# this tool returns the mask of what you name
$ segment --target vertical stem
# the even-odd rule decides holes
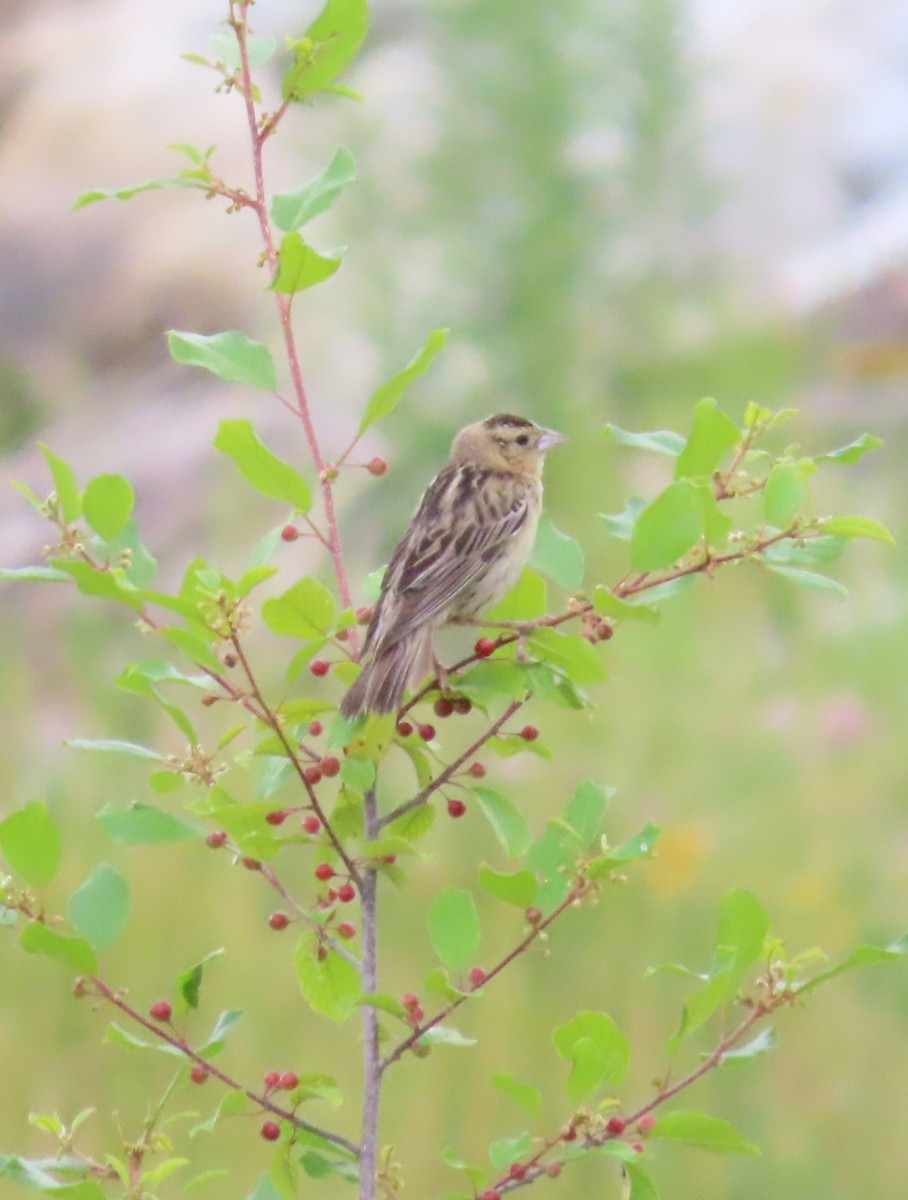
[[[359,1200],[375,1200],[377,1184],[378,1122],[381,1079],[377,1014],[376,1009],[368,1005],[362,1005],[364,1086],[359,1168]],[[361,871],[362,964],[361,972],[362,990],[366,994],[377,992],[377,872],[373,866],[365,865]],[[365,838],[370,841],[377,838],[380,830],[374,785],[364,795],[365,819]]]

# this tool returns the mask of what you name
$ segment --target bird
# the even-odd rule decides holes
[[[466,426],[454,437],[448,461],[426,489],[403,536],[392,555],[367,630],[363,653],[364,667],[342,700],[340,713],[349,720],[364,714],[397,711],[408,686],[419,682],[437,664],[434,635],[445,622],[472,620],[499,601],[516,582],[533,547],[542,506],[542,471],[545,452],[567,439],[562,434],[510,413],[500,413]]]

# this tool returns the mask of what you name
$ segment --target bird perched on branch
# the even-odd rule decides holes
[[[517,415],[499,414],[465,427],[455,437],[448,462],[428,487],[402,539],[392,555],[366,636],[363,670],[342,701],[341,713],[349,719],[366,712],[396,711],[408,684],[417,682],[436,665],[434,646],[435,631],[448,621],[473,619],[497,602],[517,580],[532,549],[542,505],[542,469],[545,452],[566,438]]]

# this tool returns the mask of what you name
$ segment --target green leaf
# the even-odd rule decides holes
[[[314,1011],[337,1022],[345,1021],[358,1005],[361,992],[359,972],[353,964],[328,947],[319,947],[317,933],[307,932],[300,937],[294,952],[294,963],[300,988],[304,998]]]
[[[326,636],[333,627],[336,617],[335,601],[326,587],[316,579],[307,576],[298,582],[280,596],[265,600],[262,606],[262,617],[269,629],[277,635],[293,637],[308,641]]]
[[[847,597],[849,593],[847,587],[839,582],[821,574],[779,564],[764,561],[764,565],[770,570],[800,586],[818,590],[831,591],[843,597]]]
[[[234,1027],[244,1014],[244,1010],[238,1009],[231,1009],[220,1013],[208,1039],[199,1049],[199,1055],[213,1056],[221,1051]]]
[[[197,963],[178,974],[175,983],[175,990],[183,1005],[188,1010],[198,1008],[199,1004],[200,990],[204,973],[204,969],[209,962],[223,954],[223,949],[219,948],[208,953]]]
[[[618,539],[624,541],[631,541],[637,519],[646,506],[646,501],[638,496],[627,497],[624,508],[621,513],[611,515],[602,513],[599,515],[608,533]]]
[[[608,802],[615,793],[615,788],[609,788],[590,780],[584,780],[576,788],[564,812],[564,821],[575,831],[582,847],[590,847],[599,839]]]
[[[725,451],[738,443],[741,438],[741,432],[731,419],[718,409],[716,401],[708,398],[698,402],[695,408],[692,429],[684,448],[678,456],[675,468],[675,479],[709,476],[716,470]]]
[[[158,626],[157,635],[179,649],[189,658],[198,665],[206,668],[216,674],[223,671],[223,665],[210,646],[214,636],[206,631],[199,631],[199,628],[185,628],[178,626]]]
[[[626,1200],[660,1200],[660,1195],[654,1183],[648,1173],[638,1162],[627,1162],[624,1167],[629,1189]]]
[[[73,925],[97,951],[105,949],[116,941],[128,921],[130,911],[129,890],[126,881],[116,869],[108,864],[102,863],[95,867],[80,888],[71,896],[66,908],[67,916]]]
[[[374,422],[389,415],[394,411],[408,386],[417,378],[425,373],[433,359],[446,343],[450,331],[446,328],[439,328],[429,333],[423,345],[405,367],[380,386],[372,395],[369,400],[359,426],[357,436],[361,437]]]
[[[507,1170],[511,1164],[527,1157],[532,1151],[532,1138],[530,1133],[525,1131],[513,1137],[501,1139],[489,1144],[489,1159],[495,1169],[500,1172]]]
[[[204,186],[189,174],[173,177],[160,177],[125,186],[107,189],[96,188],[79,193],[72,205],[72,212],[98,201],[113,198],[123,201],[144,192],[169,188],[193,187]]]
[[[71,937],[62,934],[39,921],[35,920],[29,922],[23,929],[19,937],[20,944],[26,952],[42,954],[62,962],[84,974],[95,974],[98,968],[97,959],[94,951],[88,941],[81,937]]]
[[[705,481],[700,481],[695,484],[697,498],[700,503],[703,534],[707,542],[713,546],[718,546],[724,543],[732,527],[732,518],[719,504],[714,493],[712,484]]]
[[[849,464],[859,460],[867,451],[884,445],[883,441],[877,437],[867,434],[863,434],[859,438],[845,446],[834,451],[815,456],[817,462],[830,462],[840,464]]]
[[[908,949],[908,936],[887,947],[882,947],[866,944],[859,946],[842,962],[815,976],[796,989],[799,995],[806,994],[835,977],[847,971],[861,967],[894,960],[904,955]]]
[[[51,883],[57,873],[61,851],[61,837],[43,802],[38,800],[31,800],[23,807],[14,811],[0,823],[0,851],[11,871],[33,887],[42,889]]]
[[[338,250],[333,253],[321,253],[308,244],[298,232],[285,234],[280,243],[277,271],[270,285],[271,290],[285,294],[294,294],[323,282],[337,272],[342,262],[342,251]]]
[[[763,492],[763,511],[765,519],[769,524],[781,529],[788,528],[798,514],[807,496],[807,476],[813,468],[813,464],[808,460],[802,460],[798,463],[780,462],[775,464],[769,472]]]
[[[485,618],[493,623],[497,621],[520,621],[531,620],[543,616],[547,610],[547,589],[545,581],[533,569],[525,568],[516,584],[497,605],[488,611]]]
[[[312,501],[311,490],[307,481],[288,463],[278,457],[259,440],[250,421],[243,419],[227,419],[220,422],[214,442],[215,447],[234,461],[246,479],[260,492],[267,497],[289,503],[302,512],[308,511]]]
[[[525,818],[518,808],[506,797],[488,787],[476,785],[473,790],[483,814],[489,822],[497,838],[508,856],[513,858],[522,856],[530,845],[530,831]]]
[[[17,568],[6,568],[0,567],[0,580],[15,581],[47,581],[56,582],[69,580],[70,576],[65,572],[53,567],[36,565]]]
[[[856,515],[852,516],[838,516],[825,520],[822,525],[824,532],[849,538],[860,537],[883,541],[889,544],[895,544],[895,539],[886,526],[881,522],[872,518]]]
[[[713,961],[707,982],[690,996],[686,1002],[679,1027],[668,1043],[669,1053],[673,1054],[688,1036],[703,1025],[715,1011],[735,996],[747,971],[762,953],[769,926],[768,916],[755,895],[744,888],[735,888],[726,893],[720,902],[719,927]]]
[[[464,1047],[476,1044],[476,1039],[467,1037],[451,1026],[435,1025],[426,1031],[419,1039],[419,1044],[423,1046],[429,1046],[437,1044],[443,1044]]]
[[[762,551],[759,557],[764,563],[775,563],[799,566],[818,564],[834,561],[840,557],[848,542],[847,537],[831,536],[812,536],[801,542],[789,538],[772,544]]]
[[[76,738],[64,740],[64,745],[73,748],[85,750],[123,754],[127,756],[160,762],[166,762],[164,756],[146,747],[133,743],[117,739],[88,739]]]
[[[234,32],[230,30],[211,35],[210,42],[219,60],[232,71],[239,70],[243,64],[238,42]],[[270,60],[277,48],[277,41],[274,37],[246,34],[247,59],[250,67],[254,69]]]
[[[495,897],[522,909],[529,907],[534,903],[538,887],[536,877],[532,871],[525,869],[511,874],[497,872],[484,863],[479,866],[478,879],[481,887]]]
[[[541,1114],[541,1094],[537,1088],[519,1081],[509,1071],[502,1069],[494,1072],[490,1078],[491,1084],[506,1095],[523,1110],[537,1119]]]
[[[82,560],[71,560],[53,559],[50,565],[71,576],[79,591],[86,595],[97,596],[125,604],[136,611],[141,611],[143,604],[142,593],[129,583],[123,570],[119,568],[101,570]]]
[[[456,972],[464,970],[473,962],[480,943],[481,934],[478,916],[472,895],[464,889],[450,887],[438,894],[429,907],[427,916],[429,935],[436,954],[448,969]]]
[[[529,560],[531,564],[547,575],[555,582],[567,590],[575,590],[582,585],[585,567],[583,550],[575,539],[559,531],[552,523],[547,514],[543,513],[540,518],[535,544]]]
[[[679,480],[671,484],[643,509],[637,518],[631,540],[631,564],[634,570],[647,572],[673,564],[698,542],[702,535],[702,511],[695,486],[688,480]]]
[[[673,457],[678,456],[685,447],[685,439],[680,435],[672,431],[652,431],[637,433],[626,431],[612,424],[608,424],[604,431],[607,437],[621,445],[642,449]]]
[[[270,351],[264,344],[252,340],[237,330],[209,335],[172,330],[167,333],[169,352],[176,362],[205,369],[227,382],[243,383],[270,391],[277,387],[277,374]]]
[[[692,1146],[717,1152],[756,1155],[760,1149],[754,1144],[745,1140],[728,1121],[701,1113],[686,1111],[676,1111],[660,1117],[650,1131],[650,1138],[677,1141]]]
[[[113,474],[99,475],[90,480],[85,489],[82,502],[84,516],[90,526],[100,537],[109,542],[123,530],[131,515],[135,499],[132,485],[124,476]]]
[[[737,1065],[750,1061],[775,1048],[777,1044],[777,1036],[774,1029],[767,1027],[743,1044],[729,1050],[722,1056],[721,1065]]]
[[[274,223],[284,233],[292,232],[330,207],[338,197],[345,186],[356,178],[355,162],[350,151],[341,145],[336,151],[327,167],[303,186],[293,190],[275,194],[272,201],[271,216]]]
[[[609,1015],[601,1012],[581,1011],[567,1022],[555,1028],[553,1032],[553,1043],[558,1053],[572,1064],[567,1086],[568,1099],[573,1105],[587,1101],[599,1090],[607,1085],[619,1085],[622,1081],[630,1064],[630,1046],[627,1039]]]
[[[657,825],[650,823],[641,831],[618,846],[610,849],[602,856],[594,859],[587,865],[586,874],[589,879],[597,879],[609,874],[616,869],[638,859],[651,856],[661,831]]]
[[[81,514],[81,495],[72,469],[68,463],[52,451],[45,444],[38,442],[44,456],[51,474],[57,499],[64,522],[69,524],[78,519]]]
[[[300,39],[290,39],[290,47],[294,52],[294,62],[284,75],[282,82],[282,99],[299,101],[311,93],[325,89],[355,57],[365,37],[369,23],[367,0],[327,0],[325,6]]]
[[[602,585],[596,585],[592,599],[593,609],[597,614],[618,620],[629,619],[654,624],[658,623],[660,619],[659,610],[644,603],[631,603],[618,597],[608,588]]]
[[[581,686],[602,681],[608,677],[597,651],[587,640],[579,635],[565,634],[553,628],[541,627],[531,631],[527,639],[528,644],[542,661],[555,667],[574,684]]]

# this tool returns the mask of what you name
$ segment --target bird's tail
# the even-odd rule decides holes
[[[401,705],[408,682],[420,680],[432,665],[432,638],[430,630],[414,635],[377,652],[365,666],[341,702],[340,711],[348,720],[367,712],[384,713],[397,710]]]

